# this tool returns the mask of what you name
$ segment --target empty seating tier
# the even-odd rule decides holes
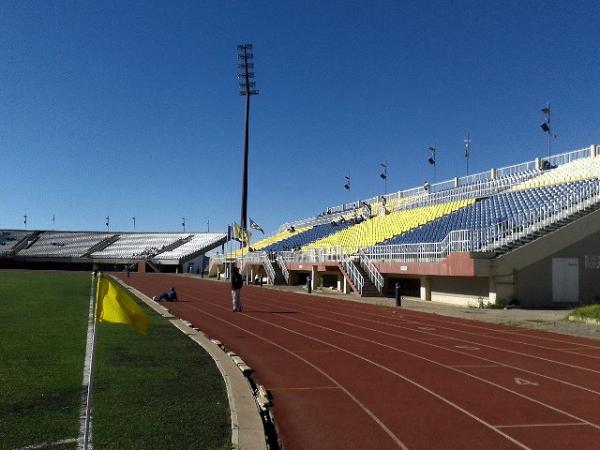
[[[132,233],[130,234],[121,234],[118,240],[102,250],[92,253],[92,258],[133,258],[150,258],[160,253],[162,249],[190,236],[190,234],[178,233]]]
[[[586,179],[596,179],[600,177],[600,157],[593,157],[591,158],[584,158],[573,161],[545,171],[537,177],[523,182],[515,186],[512,190],[519,190],[542,187],[581,180]]]
[[[356,253],[359,249],[368,247],[400,234],[472,204],[475,200],[462,200],[458,201],[405,210],[401,210],[385,215],[375,217],[320,239],[302,248],[304,250],[321,247],[342,247],[346,253]]]
[[[566,206],[579,194],[585,191],[585,187],[598,181],[586,180],[577,182],[550,186],[542,188],[503,193],[481,200],[470,206],[443,217],[416,229],[384,242],[386,244],[430,243],[442,241],[451,231],[467,229],[482,229],[511,220],[515,220],[521,215],[530,211],[540,210],[546,206],[551,208]]]
[[[17,252],[19,256],[52,257],[81,257],[89,251],[92,247],[114,234],[108,233],[80,232],[53,232],[47,231],[40,234],[38,239],[30,246]]]
[[[297,228],[289,228],[278,232],[261,240],[254,243],[250,246],[252,250],[250,248],[246,247],[234,251],[227,254],[227,258],[234,258],[239,256],[247,254],[251,251],[258,251],[263,250],[268,247],[278,242],[291,237],[295,235],[304,232],[311,227],[299,227]]]
[[[207,247],[218,242],[218,241],[226,238],[226,234],[218,233],[203,233],[199,234],[195,234],[190,240],[171,250],[160,253],[153,258],[155,260],[171,260],[180,259],[185,256],[192,255],[203,250]]]
[[[5,230],[0,232],[0,256],[9,255],[13,250],[16,245],[27,236],[31,234],[31,232],[19,230]]]
[[[301,248],[310,243],[323,238],[331,234],[344,229],[351,225],[349,222],[337,223],[333,223],[321,224],[303,231],[266,247],[262,249],[268,252],[275,251],[277,252],[295,250]]]

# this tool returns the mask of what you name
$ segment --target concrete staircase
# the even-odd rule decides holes
[[[275,277],[273,281],[272,279],[273,285],[285,285],[287,284],[281,268],[277,262],[276,261],[272,261],[272,266],[274,270],[275,274]]]
[[[563,227],[584,216],[599,209],[600,209],[600,204],[597,203],[570,215],[556,222],[550,224],[542,228],[523,236],[500,247],[494,250],[496,256],[501,256],[517,248],[527,244],[543,236],[558,230]]]
[[[363,297],[381,297],[381,295],[375,286],[369,278],[367,273],[363,270],[358,261],[352,260],[352,263],[363,277],[364,283],[362,293],[359,293],[357,289],[353,284],[349,276],[346,272],[344,268],[341,264],[339,266],[346,279],[350,285],[354,293]]]

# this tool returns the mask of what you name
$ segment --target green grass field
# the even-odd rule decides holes
[[[98,333],[94,394],[93,444],[95,449],[225,449],[231,446],[229,411],[224,383],[210,356],[161,317],[141,304],[151,319],[148,336],[142,336],[126,325],[101,323]],[[90,283],[92,278],[86,273],[34,272],[0,272],[0,449],[11,449],[77,438],[78,434]],[[74,449],[76,445],[72,443],[50,447],[54,449]]]

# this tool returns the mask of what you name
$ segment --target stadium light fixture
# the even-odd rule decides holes
[[[436,181],[436,165],[437,159],[436,157],[437,153],[437,149],[435,145],[427,148],[427,152],[428,150],[431,154],[431,158],[430,156],[427,161],[429,162],[429,164],[433,166],[433,182],[435,185]]]
[[[351,181],[350,176],[345,176],[345,182],[344,187],[346,190],[350,190],[351,186],[350,181]]]
[[[469,173],[469,167],[470,147],[471,140],[470,137],[470,133],[466,133],[468,134],[464,140],[465,146],[465,151],[464,155],[466,160],[466,174],[468,177]]]
[[[547,137],[548,159],[551,155],[551,143],[552,139],[556,137],[552,132],[550,125],[550,115],[551,113],[550,102],[547,102],[545,106],[543,106],[540,110],[544,115],[544,122],[540,126],[543,132],[547,133]]]
[[[387,193],[387,162],[383,162],[385,163],[380,163],[380,165],[382,169],[382,171],[379,176],[384,182],[384,195],[388,194]]]
[[[242,187],[241,214],[240,225],[243,230],[247,230],[247,207],[248,185],[248,167],[249,145],[249,129],[250,107],[250,100],[251,96],[260,94],[256,88],[256,83],[250,80],[255,78],[255,74],[250,70],[254,68],[254,63],[250,61],[254,58],[252,44],[241,44],[237,46],[239,63],[238,67],[242,69],[242,73],[238,74],[240,91],[240,95],[246,97],[245,102],[245,122],[244,141],[243,164]],[[239,245],[243,246],[243,242]]]
[[[136,217],[134,216],[132,217],[133,225],[133,229],[135,232],[136,228]]]
[[[23,221],[25,228],[27,228],[27,221],[28,217],[27,214],[25,214],[23,215],[24,221]]]
[[[107,231],[110,231],[110,217],[108,216],[106,216],[105,221],[105,226],[107,227]]]
[[[183,231],[185,234],[186,226],[186,221],[185,217],[182,217],[182,221],[181,226],[182,224]]]

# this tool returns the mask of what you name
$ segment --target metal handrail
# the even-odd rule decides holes
[[[276,274],[271,261],[268,257],[267,253],[263,251],[261,255],[261,261],[266,270],[267,274],[271,281],[271,284],[275,285],[275,280]]]
[[[514,165],[507,166],[457,179],[457,187],[453,187],[455,180],[447,180],[431,185],[427,197],[429,197],[429,205],[433,200],[438,202],[446,198],[451,198],[460,195],[450,192],[462,187],[466,187],[472,184],[482,184],[498,182],[505,178],[509,180],[509,187],[518,182],[511,178],[517,177],[523,181],[539,174],[545,165],[538,162],[548,161],[550,167],[554,167],[574,161],[574,160],[592,156],[593,145],[585,148],[567,152]],[[359,200],[328,208],[329,214],[311,217],[292,222],[288,222],[280,226],[279,231],[293,226],[295,227],[322,224],[332,220],[337,220],[342,214],[346,214],[358,208],[364,203],[371,204],[378,201],[382,198],[378,196],[363,200]],[[423,187],[416,187],[384,195],[387,201],[399,198],[410,199],[410,197],[416,197],[424,193]],[[484,191],[480,194],[474,192],[475,196],[491,195]],[[448,194],[450,195],[431,198],[433,194]],[[492,172],[495,172],[495,178],[490,180]],[[413,207],[414,203],[409,202],[409,207]],[[407,205],[399,205],[400,210]]]
[[[363,251],[359,251],[359,260],[362,268],[366,271],[371,281],[380,293],[383,293],[384,278],[371,261]]]
[[[559,221],[594,204],[600,203],[600,183],[597,181],[579,192],[560,197],[550,204],[546,204],[538,209],[524,212],[498,224],[482,229],[475,229],[453,230],[441,242],[385,245],[377,245],[364,250],[365,255],[371,258],[380,259],[391,259],[405,261],[428,261],[440,259],[452,252],[481,251],[490,251],[509,243],[551,224]]]
[[[277,254],[276,260],[278,264],[281,269],[283,275],[287,285],[288,283],[289,285],[289,277],[290,275],[284,260],[281,254]]]
[[[362,295],[364,284],[364,277],[359,271],[354,264],[351,258],[345,253],[342,252],[337,255],[339,258],[338,260],[344,269],[350,280],[359,294]]]

